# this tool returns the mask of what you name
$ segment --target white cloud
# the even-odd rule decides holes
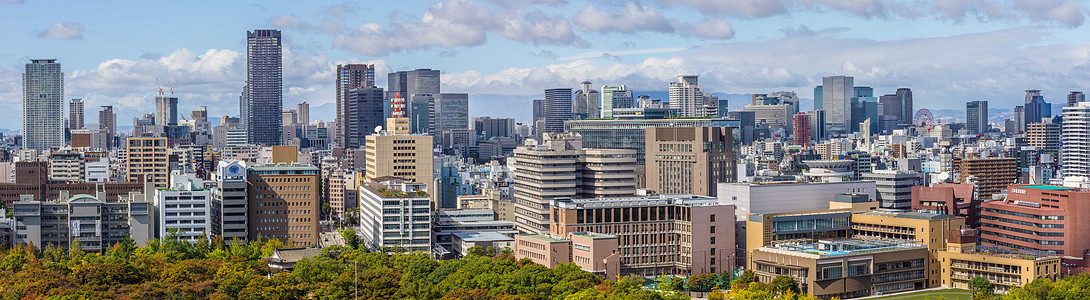
[[[644,49],[630,50],[608,51],[599,51],[587,52],[574,55],[556,58],[556,60],[573,60],[595,58],[605,56],[621,56],[626,55],[649,54],[657,54],[683,51],[689,49],[684,47],[673,47],[669,48],[662,48]]]
[[[364,24],[346,35],[337,35],[333,43],[336,47],[353,51],[360,54],[372,56],[383,56],[390,53],[442,47],[464,47],[484,44],[488,33],[494,33],[507,38],[532,44],[586,46],[587,42],[576,36],[569,22],[564,18],[546,15],[540,12],[527,13],[516,10],[506,10],[494,11],[466,0],[453,0],[439,3],[428,8],[419,20],[408,22],[395,22],[385,27],[376,23]]]
[[[727,39],[733,37],[734,33],[731,24],[720,18],[707,18],[696,24],[692,24],[674,19],[669,19],[654,7],[635,3],[628,3],[622,7],[612,8],[600,7],[593,4],[587,4],[573,18],[574,23],[590,31],[608,33],[614,32],[621,33],[634,33],[646,31],[664,33],[674,33],[678,35],[711,39]]]
[[[67,39],[72,40],[83,39],[84,26],[82,24],[67,22],[63,22],[54,24],[45,30],[38,33],[37,36],[42,38],[59,39]]]

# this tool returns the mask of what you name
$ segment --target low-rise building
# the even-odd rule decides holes
[[[67,250],[78,239],[81,250],[91,252],[101,252],[127,237],[133,239],[136,245],[143,245],[154,238],[154,219],[152,203],[143,194],[133,193],[127,199],[107,201],[103,192],[99,192],[97,196],[79,194],[69,197],[66,192],[62,191],[59,198],[49,201],[39,201],[28,195],[21,200],[13,203],[15,221],[14,244],[30,244],[41,247],[52,245]]]
[[[195,243],[202,239],[209,239],[213,236],[212,225],[212,203],[209,190],[204,189],[203,181],[194,175],[175,172],[170,176],[170,186],[165,189],[158,189],[154,190],[155,198],[157,237],[163,239],[173,234],[181,240]]]
[[[1031,250],[1014,250],[989,246],[976,246],[976,230],[947,231],[947,237],[952,243],[945,249],[938,251],[938,256],[941,263],[941,283],[942,287],[969,289],[968,283],[971,279],[979,276],[988,279],[996,288],[996,293],[1005,293],[1015,286],[1023,286],[1038,278],[1043,278],[1053,281],[1059,280],[1061,273],[1061,258],[1044,252]]]
[[[927,270],[927,247],[910,240],[884,239],[870,240],[840,239],[838,240],[822,240],[812,243],[788,243],[758,247],[751,255],[755,273],[759,281],[769,283],[778,276],[785,275],[793,277],[799,284],[801,291],[823,299],[835,297],[844,298],[853,298],[922,289],[926,288]]]

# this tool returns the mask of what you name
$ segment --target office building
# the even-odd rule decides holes
[[[71,250],[71,243],[78,237],[82,251],[89,252],[102,253],[125,238],[131,238],[136,245],[143,245],[154,239],[154,217],[151,213],[153,209],[151,202],[140,193],[133,193],[123,199],[105,200],[105,193],[97,192],[95,196],[87,194],[75,194],[70,197],[68,191],[61,191],[56,197],[44,199],[27,196],[11,204],[15,219],[14,244],[41,246],[52,245],[64,250]]]
[[[632,195],[636,193],[636,152],[631,150],[583,149],[581,136],[574,133],[553,134],[547,133],[540,144],[528,143],[514,150],[514,155],[509,161],[513,170],[516,211],[516,220],[521,232],[544,233],[549,231],[549,203],[557,199],[590,198]]]
[[[317,245],[319,228],[319,169],[313,166],[293,165],[272,165],[250,167],[246,176],[248,197],[248,222],[249,240],[272,239],[279,239],[288,247],[311,247]]]
[[[436,94],[440,97],[435,98],[435,113],[431,117],[434,121],[436,131],[432,131],[432,134],[441,133],[449,130],[470,129],[469,122],[468,111],[469,105],[468,94],[464,93],[443,93],[441,94]]]
[[[761,247],[753,252],[751,268],[755,271],[758,281],[769,283],[778,276],[784,275],[792,277],[798,282],[801,292],[823,299],[835,297],[843,299],[915,290],[926,288],[926,259],[928,248],[913,241],[893,239],[861,240],[852,239],[824,240],[807,243],[788,243]]]
[[[156,212],[156,237],[163,239],[171,235],[175,236],[180,240],[196,243],[202,239],[211,239],[214,233],[212,226],[213,205],[209,190],[205,190],[203,181],[192,174],[187,174],[176,172],[171,175],[169,189],[155,189],[154,194],[154,204]]]
[[[297,122],[301,124],[310,124],[310,104],[305,101],[304,102],[298,103],[296,108],[297,118]]]
[[[533,110],[532,121],[540,120],[545,118],[546,113],[545,106],[545,99],[536,99],[532,101],[533,105]]]
[[[125,140],[127,157],[126,162],[127,180],[131,182],[144,182],[149,181],[153,183],[156,189],[163,188],[167,188],[169,184],[168,179],[169,172],[167,152],[168,146],[166,137],[130,137]]]
[[[478,117],[472,120],[472,128],[477,136],[484,140],[488,140],[494,137],[516,137],[518,133],[514,130],[516,124],[515,119],[507,118]]]
[[[1027,124],[1038,123],[1047,123],[1051,117],[1051,104],[1046,102],[1041,94],[1041,90],[1026,90],[1024,113],[1023,121]],[[1023,125],[1023,130],[1026,128]]]
[[[409,71],[399,71],[388,74],[388,80],[387,99],[392,99],[394,95],[399,94],[403,97],[409,97],[416,94],[430,94],[435,95],[440,94],[440,70],[424,69],[418,69]]]
[[[80,98],[73,98],[69,104],[69,111],[68,130],[76,130],[83,129],[85,125],[85,109],[83,100]]]
[[[1090,223],[1082,221],[1090,214],[1090,206],[1083,204],[1090,200],[1090,191],[1067,187],[1046,185],[1013,185],[1009,187],[1006,200],[986,201],[981,204],[980,244],[1011,249],[1026,249],[1042,251],[1054,255],[1081,258],[1090,250],[1090,240],[1080,233],[1090,231]],[[1080,259],[1081,267],[1086,267],[1085,262]]]
[[[1026,137],[1026,145],[1034,147],[1039,151],[1050,154],[1054,157],[1059,154],[1061,137],[1061,124],[1049,123],[1033,123],[1027,125],[1025,137]]]
[[[608,149],[628,149],[635,150],[637,154],[637,165],[644,165],[646,142],[645,138],[646,128],[667,127],[722,127],[741,128],[739,120],[720,118],[691,118],[689,119],[635,119],[613,120],[576,120],[565,122],[564,127],[564,132],[578,133],[582,138],[583,146],[587,148]],[[737,129],[732,129],[732,134],[738,133]]]
[[[429,186],[433,184],[434,177],[433,156],[433,140],[432,136],[402,133],[395,133],[396,126],[386,126],[386,130],[382,133],[366,136],[366,171],[365,180],[369,181],[384,177],[394,177],[405,178],[411,182],[424,184]],[[405,119],[400,118],[400,120],[409,121]],[[394,117],[387,120],[394,120]]]
[[[599,118],[601,110],[599,106],[600,96],[598,91],[593,89],[590,81],[583,81],[580,85],[580,89],[576,91],[573,97],[573,119]]]
[[[1061,134],[1060,163],[1063,176],[1075,176],[1090,177],[1090,103],[1086,102],[1080,102],[1073,106],[1063,108],[1063,118]]]
[[[573,245],[579,245],[572,236],[584,232],[616,237],[619,268],[620,274],[633,274],[641,276],[715,274],[733,269],[737,266],[734,262],[735,241],[734,224],[734,206],[717,203],[716,198],[688,195],[661,195],[642,197],[612,197],[592,199],[557,200],[551,210],[556,219],[552,220],[549,233],[554,236],[569,237],[573,240]]]
[[[165,127],[166,126],[171,126],[178,125],[178,97],[158,95],[155,99],[156,106],[155,119],[156,125]]]
[[[554,89],[545,89],[545,124],[544,133],[558,133],[564,131],[564,122],[572,119],[572,90],[569,88],[558,88]]]
[[[215,187],[212,191],[212,217],[213,233],[221,236],[226,243],[246,243],[248,239],[248,223],[249,219],[248,198],[247,165],[241,161],[220,161],[217,167]]]
[[[664,128],[647,128],[645,135],[647,151],[645,155],[647,188],[661,194],[689,194],[705,196],[715,196],[717,184],[721,182],[733,182],[735,178],[736,162],[735,143],[731,127],[666,127]]]
[[[894,170],[877,170],[870,173],[866,173],[862,174],[862,180],[871,181],[875,181],[877,193],[875,198],[880,204],[880,208],[895,209],[910,209],[912,206],[913,187],[915,187],[927,184],[924,173],[916,172],[906,172]]]
[[[375,72],[374,65],[362,64],[346,64],[337,66],[336,81],[336,125],[335,136],[337,137],[336,142],[337,146],[346,147],[348,144],[347,140],[349,108],[349,94],[352,89],[360,88],[375,87]],[[386,98],[384,94],[382,98]]]
[[[439,135],[442,132],[437,129],[439,117],[436,113],[437,106],[436,95],[430,94],[414,94],[407,97],[408,102],[406,103],[408,110],[407,116],[410,120],[411,129],[410,133]],[[395,94],[395,99],[398,97]]]
[[[359,187],[361,228],[360,236],[363,245],[370,249],[386,252],[432,251],[432,208],[424,183],[415,183],[405,178],[387,177],[379,178],[369,178],[368,183]]]
[[[982,277],[988,280],[994,287],[996,293],[1005,294],[1015,287],[1024,287],[1035,279],[1042,278],[1053,282],[1061,278],[1061,257],[1039,251],[1029,250],[1014,250],[990,246],[976,245],[977,237],[977,230],[963,230],[948,232],[948,239],[954,240],[948,248],[939,250],[941,277],[941,286],[948,288],[971,289],[968,282],[976,277]]]
[[[813,131],[811,127],[812,116],[808,114],[800,112],[792,116],[792,137],[793,145],[807,146],[811,145],[813,141],[812,137]]]
[[[23,137],[23,147],[27,149],[48,150],[54,147],[59,147],[65,144],[64,91],[64,75],[60,65],[56,59],[32,59],[30,63],[26,64],[23,76],[23,92],[22,115],[23,125],[21,133]]]
[[[901,124],[911,124],[915,114],[913,101],[913,97],[911,89],[907,88],[898,88],[895,93],[901,100],[901,112],[900,116]]]
[[[613,117],[613,110],[623,108],[631,108],[636,107],[635,105],[632,91],[627,89],[625,85],[618,86],[601,86],[601,109],[600,118],[609,119]]]
[[[971,228],[977,228],[979,225],[980,202],[975,195],[975,187],[971,184],[959,184],[944,183],[940,184],[935,184],[929,187],[925,186],[916,186],[912,187],[912,211],[924,213],[941,214],[963,217],[966,219],[966,224]]]
[[[248,142],[257,145],[280,145],[282,133],[281,119],[283,88],[282,49],[281,31],[277,30],[255,30],[247,32],[247,73],[246,84],[241,100],[241,126],[248,134]]]
[[[347,122],[344,136],[346,148],[359,148],[364,146],[367,136],[375,133],[376,128],[384,125],[385,116],[384,95],[382,88],[372,87],[351,88],[348,93],[346,122]]]
[[[989,130],[988,111],[988,101],[970,101],[966,103],[966,130],[973,134],[981,134],[985,133]]]
[[[959,173],[961,182],[975,184],[977,192],[977,197],[982,200],[991,199],[993,194],[998,194],[1002,190],[1006,189],[1007,186],[1016,182],[1019,172],[1017,165],[1017,158],[1001,158],[991,157],[989,158],[963,159],[955,166],[955,170]]]
[[[670,108],[677,109],[681,117],[692,117],[703,116],[698,114],[698,108],[702,105],[704,97],[703,90],[698,84],[698,75],[680,75],[677,82],[671,82],[669,85]]]
[[[826,113],[826,130],[830,132],[846,133],[851,128],[851,99],[854,95],[854,78],[847,76],[829,76],[823,78],[823,84],[821,87],[821,108],[815,106],[815,109],[823,109]]]
[[[85,165],[84,158],[81,152],[68,149],[63,149],[55,151],[50,151],[48,158],[49,181],[80,182],[85,181]]]
[[[852,237],[864,239],[872,239],[891,238],[915,241],[925,246],[928,250],[926,255],[927,261],[926,287],[938,287],[940,283],[940,260],[937,251],[946,248],[950,241],[946,237],[947,231],[968,229],[964,218],[947,215],[912,212],[880,211],[854,212],[851,219]]]
[[[1084,102],[1085,102],[1085,95],[1083,92],[1079,91],[1072,91],[1068,93],[1068,98],[1067,104],[1068,107],[1072,107],[1077,105],[1077,103]]]

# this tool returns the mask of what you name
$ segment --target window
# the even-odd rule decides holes
[[[711,214],[710,217],[710,222],[715,222],[716,216],[715,214]]]
[[[715,244],[715,237],[711,237],[710,240],[710,244]]]
[[[822,268],[818,279],[825,279],[838,278],[842,277],[842,267],[838,266],[834,266],[832,267],[826,267]]]
[[[715,232],[716,227],[715,226],[711,226],[710,229],[710,233],[714,234],[716,231]]]

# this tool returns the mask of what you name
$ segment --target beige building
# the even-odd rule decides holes
[[[501,199],[500,190],[489,188],[482,191],[482,195],[462,195],[457,197],[459,205],[459,209],[489,209],[493,211],[497,219],[514,222],[515,220],[514,207],[514,203],[509,200]]]
[[[645,128],[646,147],[645,152],[646,183],[648,188],[662,194],[690,194],[708,196],[716,196],[716,185],[721,182],[734,182],[736,166],[732,128],[728,127],[671,127],[667,128]]]
[[[965,218],[948,215],[912,212],[903,213],[899,212],[872,211],[853,214],[851,220],[852,236],[856,238],[889,238],[915,240],[928,248],[928,254],[927,287],[938,287],[940,283],[940,260],[937,253],[947,247],[946,231],[967,229]]]
[[[759,247],[751,253],[753,269],[759,282],[771,283],[777,276],[784,275],[794,277],[803,293],[808,293],[822,300],[836,297],[844,299],[915,290],[926,288],[927,247],[910,240],[884,239],[868,240],[846,239],[820,240],[807,243],[788,243]]]
[[[515,235],[515,255],[517,259],[528,258],[533,262],[549,268],[553,268],[560,264],[568,263],[571,261],[570,240],[552,236],[534,234],[536,235]]]
[[[635,150],[619,149],[582,149],[582,138],[576,133],[545,133],[543,142],[539,144],[532,140],[528,140],[527,144],[515,149],[514,155],[509,161],[514,176],[515,206],[515,218],[521,232],[542,233],[549,232],[549,206],[551,201],[559,199],[592,198],[633,195],[636,191],[636,154]]]
[[[144,176],[150,176],[155,188],[167,188],[169,184],[168,179],[169,172],[167,152],[168,146],[167,137],[131,137],[125,140],[127,157],[126,161],[127,179],[131,182],[144,182]]]
[[[552,268],[565,263],[572,263],[584,270],[608,279],[616,278],[620,273],[620,265],[618,249],[618,236],[588,232],[573,232],[564,237],[549,235],[516,235],[514,250],[516,259],[527,258],[536,263]]]
[[[85,164],[84,159],[80,152],[69,149],[63,149],[62,150],[52,151],[48,157],[49,168],[48,166],[49,180],[53,181],[82,182],[86,180],[85,175]]]
[[[315,246],[318,238],[319,204],[319,168],[311,166],[289,165],[251,167],[248,171],[247,180],[249,218],[248,223],[249,240],[276,238],[282,240],[287,247],[298,247]]]
[[[941,285],[945,287],[965,289],[969,288],[968,283],[972,278],[980,276],[989,280],[995,287],[997,293],[1005,293],[1015,286],[1023,286],[1038,278],[1043,278],[1053,281],[1059,280],[1061,273],[1061,257],[1053,255],[1049,255],[1041,251],[1025,250],[1013,250],[987,246],[976,246],[976,230],[949,231],[947,236],[959,243],[953,242],[946,248],[937,252],[941,262]]]
[[[433,183],[433,137],[425,135],[410,134],[404,133],[395,126],[383,132],[367,136],[365,153],[366,159],[366,172],[365,181],[370,181],[378,178],[390,176],[404,178],[413,182],[426,183],[430,187]],[[388,123],[392,124],[399,123],[399,118],[389,118]]]

